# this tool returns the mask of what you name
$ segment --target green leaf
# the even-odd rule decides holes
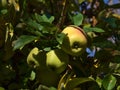
[[[96,32],[100,33],[105,32],[103,29],[96,27],[91,28],[93,27],[86,28],[88,27],[85,27],[83,28],[85,32]]]
[[[102,85],[102,79],[98,77],[96,79],[97,84],[98,82],[99,87],[103,86]]]
[[[35,13],[35,18],[38,23],[43,22],[47,22],[52,23],[54,20],[54,16],[51,16],[49,19],[45,14],[41,15],[40,15],[36,13]]]
[[[35,21],[34,21],[31,19],[29,19],[28,23],[27,21],[28,27],[29,25],[32,29],[33,28],[37,30],[41,30],[43,27]]]
[[[77,25],[78,26],[82,24],[83,19],[83,15],[80,13],[76,14],[78,15],[73,16],[73,19],[72,17],[74,25]]]
[[[57,33],[56,40],[60,43],[58,44],[62,44],[63,40],[64,39],[66,35],[62,33],[58,34]]]
[[[9,11],[6,9],[5,9],[1,10],[2,15],[3,14],[5,14]]]
[[[43,22],[49,22],[49,21],[48,17],[44,14],[41,16],[43,20]]]
[[[38,23],[42,22],[43,20],[43,18],[41,17],[42,16],[36,13],[35,14],[35,18]]]
[[[116,20],[118,19],[114,18],[105,18],[104,21],[108,23],[110,26],[110,27],[115,28],[117,27]]]
[[[44,51],[50,51],[51,49],[51,47],[48,47],[44,48]]]
[[[112,42],[111,42],[102,38],[98,37],[99,38],[95,40],[98,42],[94,43],[92,43],[96,46],[102,48],[113,48],[114,50],[115,46]]]
[[[29,79],[32,81],[35,79],[36,75],[37,74],[33,71],[32,71]]]
[[[117,85],[117,90],[120,90],[120,84],[118,87]]]
[[[50,87],[49,90],[58,90],[54,87]]]
[[[103,80],[102,84],[105,90],[113,90],[114,86],[115,87],[117,79],[116,81],[116,78],[112,75],[107,75]]]
[[[86,0],[78,0],[79,4],[80,4]]]
[[[43,28],[42,31],[42,33],[46,33],[53,34],[57,31],[57,27],[52,24],[48,22],[42,22],[40,23]]]
[[[115,55],[113,58],[113,62],[118,63],[120,63],[120,55]]]
[[[89,78],[75,78],[69,81],[68,82],[65,88],[67,89],[65,90],[72,90],[79,85],[85,83],[86,82],[93,81],[95,81]]]
[[[38,37],[35,36],[23,35],[21,36],[14,42],[13,49],[14,50],[22,48],[27,44],[37,39]]]
[[[0,87],[0,90],[6,90],[2,87]]]
[[[47,86],[41,84],[39,85],[37,90],[47,90],[51,89]]]
[[[54,16],[51,16],[49,19],[49,23],[52,23],[54,20],[55,19]]]
[[[84,24],[83,28],[90,28],[91,26],[91,24]]]

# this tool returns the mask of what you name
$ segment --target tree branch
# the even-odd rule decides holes
[[[67,4],[67,0],[64,0],[63,2],[63,6],[59,20],[57,24],[57,27],[60,28],[61,28],[61,27],[64,23],[64,22],[66,15],[66,10]]]

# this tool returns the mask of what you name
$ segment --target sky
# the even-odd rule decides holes
[[[112,2],[109,4],[115,4],[120,3],[120,0],[111,0]],[[120,8],[119,10],[118,8],[116,13],[120,14]],[[107,5],[109,0],[104,0],[104,1]]]
[[[119,3],[120,3],[120,0],[111,0],[114,4]],[[109,0],[105,0],[103,1],[107,4]]]

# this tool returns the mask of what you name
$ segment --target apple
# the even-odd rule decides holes
[[[73,25],[69,25],[71,26],[68,26],[62,30],[64,31],[60,32],[66,35],[64,39],[63,40],[63,41],[61,45],[61,49],[67,53],[73,56],[78,56],[82,54],[85,50],[87,46],[88,41],[87,38],[87,34],[83,31],[84,30],[79,27]]]
[[[36,75],[36,79],[38,82],[39,83],[46,86],[51,87],[52,86],[57,87],[57,85],[59,81],[59,75],[55,73],[55,72],[51,70],[46,68],[47,69],[44,69],[40,70],[42,69],[37,70]]]
[[[69,57],[68,54],[66,54],[63,50],[59,49],[54,49],[56,50],[52,50],[47,53],[46,64],[48,67],[54,71],[59,74],[65,70],[67,66],[69,61]]]
[[[34,47],[30,52],[27,57],[27,62],[30,67],[35,68],[39,67],[40,68],[45,68],[46,64],[46,53],[42,51],[41,51],[36,47]]]

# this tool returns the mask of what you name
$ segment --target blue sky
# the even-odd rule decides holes
[[[113,1],[113,5],[114,4],[120,3],[120,0],[112,0]],[[116,13],[120,14],[120,8],[119,10],[118,8]],[[105,3],[108,4],[108,1],[110,0],[104,0]]]
[[[112,0],[114,4],[119,3],[120,3],[120,0]],[[109,0],[105,0],[103,1],[107,4]]]

